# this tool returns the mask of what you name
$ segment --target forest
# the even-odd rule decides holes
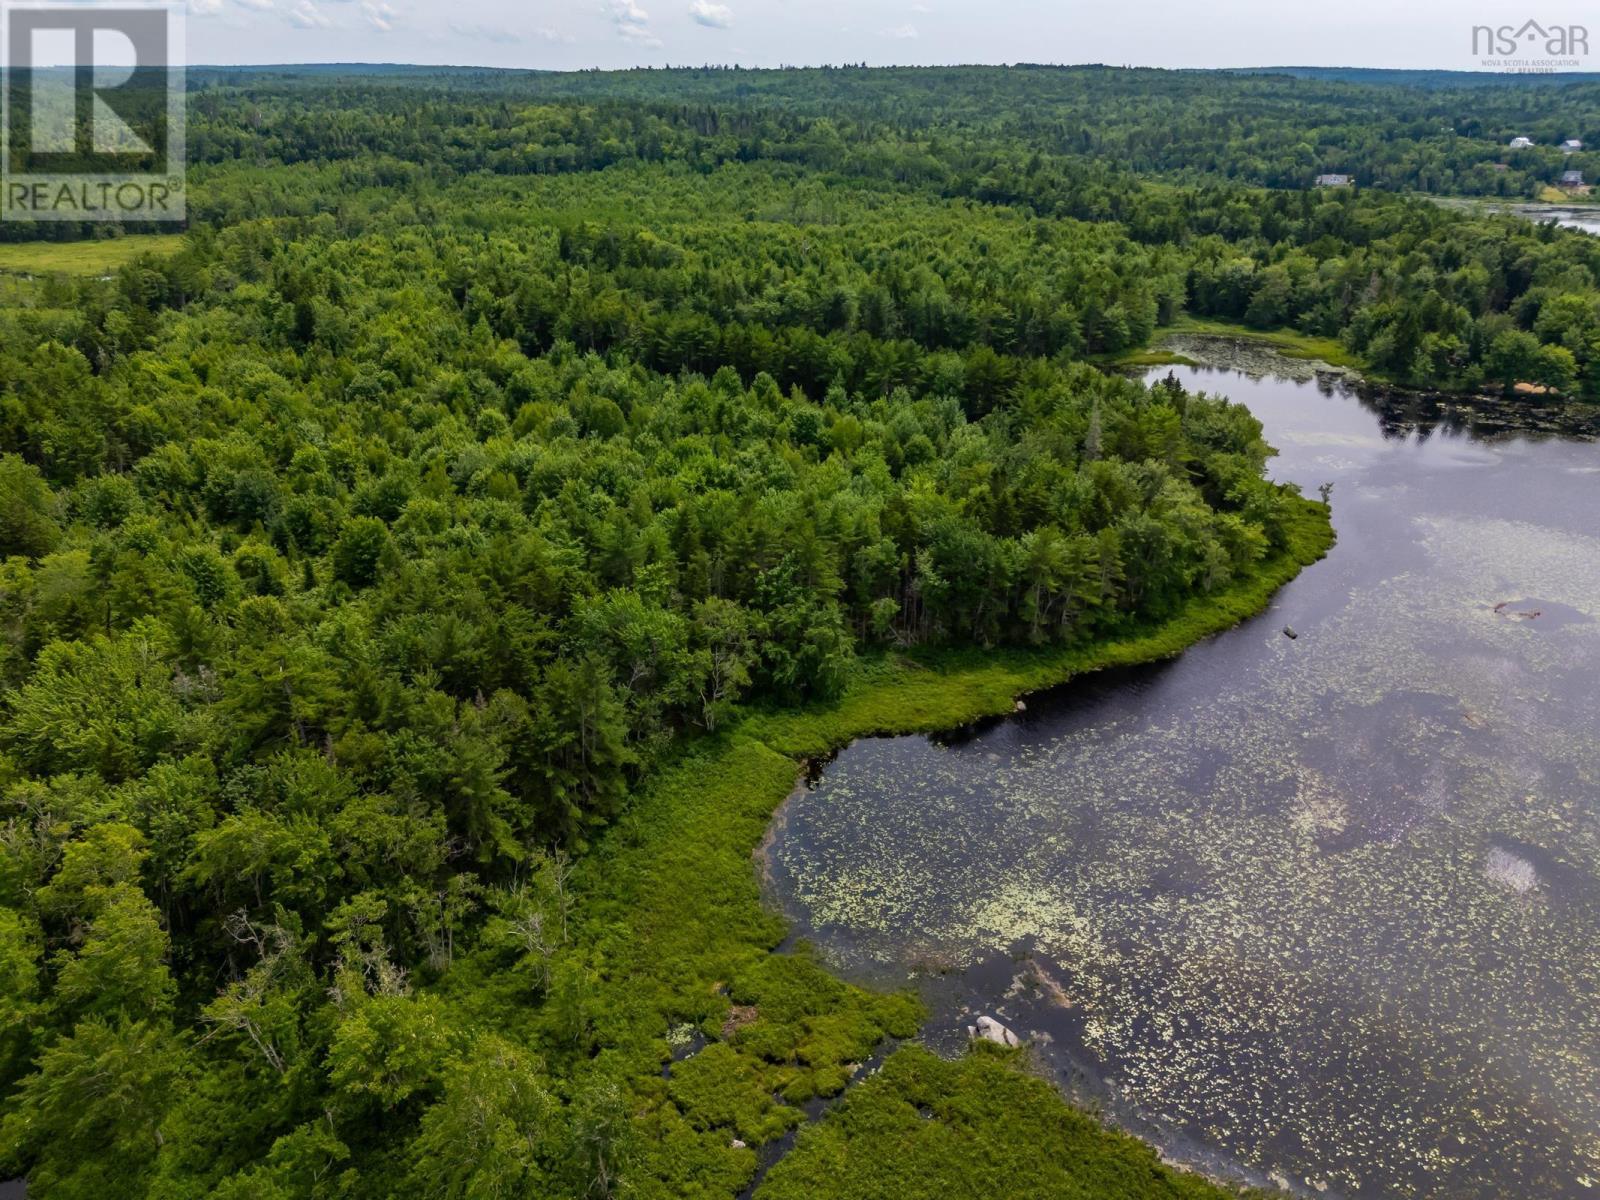
[[[928,349],[992,349],[1003,355],[1107,359],[1146,345],[1153,331],[1183,314],[1342,340],[1375,377],[1408,386],[1600,396],[1595,243],[1580,233],[1493,212],[1442,210],[1433,195],[1529,196],[1587,155],[1562,155],[1554,141],[1600,125],[1600,84],[1415,88],[1244,74],[1017,67],[904,70],[694,71],[555,74],[200,72],[191,84],[191,209],[200,228],[225,229],[273,217],[328,220],[347,238],[446,212],[470,194],[482,234],[528,217],[526,179],[560,176],[568,190],[538,215],[562,231],[562,261],[582,266],[583,292],[518,297],[537,309],[540,336],[571,327],[575,346],[599,350],[629,338],[656,369],[729,365],[819,392],[835,377],[827,355],[847,355],[852,372],[882,371],[881,357],[911,342]],[[1048,296],[1047,264],[984,280],[962,263],[898,263],[869,282],[827,280],[819,264],[783,264],[784,307],[754,340],[741,303],[756,284],[728,236],[697,229],[686,252],[709,255],[731,287],[690,298],[651,291],[678,268],[628,251],[620,205],[655,185],[759,188],[759,167],[781,182],[756,203],[764,222],[833,226],[853,219],[855,204],[921,198],[953,221],[963,201],[1034,224],[1053,238],[1099,238],[1094,276]],[[1315,189],[1310,183],[1325,171],[1350,172],[1355,188]],[[45,231],[62,239],[93,235],[95,228],[62,222]],[[1538,144],[1508,153],[1503,135],[1521,129]],[[16,223],[0,226],[0,238],[34,234]],[[1460,169],[1421,165],[1443,154]],[[1473,183],[1469,161],[1493,176]]]
[[[942,141],[971,138],[1099,162],[1130,172],[1281,188],[1308,188],[1319,173],[1348,173],[1358,185],[1403,192],[1529,198],[1573,167],[1595,178],[1600,165],[1600,77],[1320,70],[1176,71],[1018,64],[1012,67],[890,68],[838,67],[808,70],[751,71],[723,68],[525,74],[517,87],[527,97],[568,102],[649,104],[783,113],[786,117],[868,121],[907,133],[940,127]],[[207,74],[207,88],[325,87],[325,78],[246,71]],[[415,73],[376,69],[345,81],[402,95],[414,89]],[[456,94],[491,93],[505,85],[506,72],[461,72],[447,76]],[[1567,156],[1559,148],[1569,138],[1592,148]],[[1513,151],[1510,142],[1524,136],[1534,145]]]
[[[1076,669],[1160,656],[1246,615],[1329,543],[1326,507],[1266,481],[1262,426],[1238,404],[1108,370],[1186,315],[1338,339],[1377,376],[1424,386],[1600,395],[1600,252],[1587,236],[1502,216],[1449,211],[1400,189],[1474,190],[1465,148],[1423,132],[1442,110],[1470,104],[1481,132],[1585,133],[1528,116],[1540,92],[1381,91],[1400,140],[1352,115],[1373,89],[1334,81],[1102,71],[686,71],[587,75],[201,73],[193,83],[190,229],[99,274],[29,268],[0,275],[0,1093],[0,1165],[39,1197],[736,1196],[755,1180],[761,1156],[919,1022],[917,1001],[836,982],[759,905],[749,854],[799,765],[861,733],[957,724]],[[999,1050],[947,1064],[912,1046],[894,1053],[762,1180],[760,1196],[874,1194],[841,1156],[898,1164],[909,1196],[1003,1175],[1017,1194],[1205,1197],[1225,1194],[1071,1108]],[[1304,176],[1339,165],[1375,186],[1317,192]]]

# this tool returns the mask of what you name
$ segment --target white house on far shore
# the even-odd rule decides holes
[[[1561,143],[1560,149],[1567,154],[1574,153],[1583,150],[1583,144],[1581,140],[1577,139],[1567,139]]]
[[[1512,138],[1509,144],[1509,148],[1514,149],[1528,148],[1533,146],[1533,142],[1529,137],[1522,136]]]

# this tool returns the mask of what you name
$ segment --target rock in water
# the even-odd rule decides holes
[[[1291,626],[1285,626],[1282,632],[1288,638],[1295,641],[1299,636]]]
[[[976,1035],[980,1038],[1008,1047],[1018,1047],[1021,1043],[1016,1034],[997,1020],[988,1016],[979,1016],[975,1022]]]

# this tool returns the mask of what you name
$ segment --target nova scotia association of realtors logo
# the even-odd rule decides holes
[[[185,215],[184,160],[183,0],[0,0],[0,219],[15,221],[180,221]]]
[[[1498,26],[1476,25],[1472,27],[1472,55],[1479,60],[1483,69],[1523,73],[1551,73],[1581,69],[1589,52],[1587,26],[1575,24],[1543,23],[1530,19],[1520,23],[1510,23]]]

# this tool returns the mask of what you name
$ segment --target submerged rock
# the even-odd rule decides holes
[[[1538,870],[1533,863],[1507,849],[1496,846],[1489,851],[1484,873],[1490,881],[1518,895],[1527,895],[1539,886]]]

